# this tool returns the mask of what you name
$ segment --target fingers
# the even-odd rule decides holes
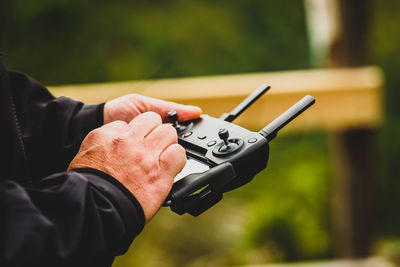
[[[134,136],[143,138],[147,136],[150,132],[158,126],[162,124],[161,116],[153,112],[147,112],[142,114],[141,114],[134,118],[129,124],[131,134],[136,135]]]
[[[184,105],[152,98],[135,94],[130,94],[108,101],[104,106],[104,123],[106,124],[113,121],[118,120],[129,122],[140,114],[152,111],[160,115],[164,122],[169,122],[168,117],[168,112],[171,110],[176,110],[178,114],[178,121],[184,121],[198,118],[202,112],[200,108],[194,106]]]
[[[178,104],[173,102],[156,99],[144,96],[140,96],[141,107],[147,111],[153,111],[159,114],[162,118],[164,122],[168,122],[168,112],[171,110],[175,110],[178,114],[178,121],[184,121],[199,118],[202,112],[202,111],[199,107],[188,105]]]
[[[140,137],[146,140],[146,144],[154,153],[159,154],[159,161],[162,168],[170,175],[174,177],[180,172],[185,165],[186,161],[186,154],[184,148],[177,144],[177,134],[175,129],[169,124],[163,124],[160,116],[153,112],[146,112],[136,117],[128,124],[122,121],[115,121],[102,127],[110,129],[114,131],[128,131],[137,138]]]
[[[199,107],[187,105],[175,104],[174,102],[174,107],[165,111],[166,113],[165,117],[162,117],[166,120],[168,120],[167,115],[169,111],[173,109],[174,110],[178,113],[178,120],[181,121],[192,120],[198,118],[199,118],[202,113],[202,111]]]
[[[168,124],[163,124],[161,125],[160,125],[154,129],[147,135],[145,139],[147,144],[160,153],[166,149],[169,146],[173,144],[177,143],[177,134],[176,130],[172,125]]]
[[[160,161],[160,165],[170,176],[174,177],[182,170],[186,163],[186,154],[184,149],[181,145],[177,144],[173,144],[169,146],[161,153],[159,163]]]

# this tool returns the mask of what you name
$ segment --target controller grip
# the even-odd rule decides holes
[[[216,166],[202,173],[197,173],[191,174],[181,179],[174,184],[166,201],[163,206],[170,206],[171,210],[180,215],[186,213],[186,212],[194,216],[198,216],[222,199],[223,188],[236,177],[235,171],[231,163],[227,162]]]
[[[248,183],[253,179],[256,174],[252,175],[249,175],[246,177],[245,178],[237,177],[230,182],[231,183],[226,184],[226,185],[222,190],[223,193],[228,192],[240,187]]]

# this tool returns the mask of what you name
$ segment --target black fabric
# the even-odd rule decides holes
[[[82,141],[88,132],[102,124],[104,105],[86,105],[65,97],[55,98],[42,86],[27,76],[7,71],[0,57],[0,155],[0,266],[110,266],[115,256],[125,252],[137,234],[142,230],[145,220],[141,206],[131,193],[114,178],[97,170],[83,169],[67,172],[68,165],[77,152]]]

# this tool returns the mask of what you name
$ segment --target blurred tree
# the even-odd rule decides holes
[[[369,255],[372,240],[374,203],[372,193],[376,179],[376,162],[377,149],[376,144],[377,137],[373,129],[367,128],[346,129],[332,134],[332,153],[335,169],[335,177],[333,190],[333,227],[336,257],[362,257]],[[341,0],[307,0],[308,5],[309,23],[311,42],[319,52],[316,64],[322,67],[345,67],[362,66],[369,63],[368,42],[367,42],[370,31],[371,14],[370,9],[370,1],[356,0],[351,1]]]
[[[399,15],[400,6],[400,2],[395,0],[389,0],[385,1],[373,0],[372,2],[374,13],[374,22],[372,26],[372,35],[370,40],[372,59],[374,63],[382,67],[386,77],[386,94],[384,102],[386,117],[381,133],[381,150],[380,159],[383,164],[381,170],[380,177],[379,200],[379,212],[377,216],[380,228],[380,234],[387,238],[400,237],[400,214],[395,207],[395,203],[400,203],[400,167],[399,163],[400,157],[400,142],[399,140],[400,132],[400,69],[400,30],[397,25],[400,25],[400,19]]]
[[[181,0],[159,1],[81,1],[15,0],[5,2],[0,19],[0,46],[9,67],[26,72],[47,84],[53,84],[136,79],[141,79],[260,71],[307,67],[307,45],[301,1],[281,1],[269,2],[252,0],[248,1],[185,1]],[[285,22],[279,21],[284,14]]]

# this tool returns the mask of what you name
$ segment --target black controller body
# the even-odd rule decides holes
[[[256,174],[266,168],[269,156],[269,142],[276,137],[279,130],[315,103],[315,99],[311,96],[307,95],[258,132],[252,132],[231,122],[237,117],[268,90],[271,87],[265,84],[258,88],[231,112],[223,114],[219,119],[203,114],[199,119],[178,123],[178,117],[176,111],[170,111],[168,117],[178,132],[178,142],[185,148],[188,161],[183,171],[175,178],[173,186],[163,206],[169,206],[171,210],[179,214],[189,213],[194,216],[198,216],[221,200],[224,193],[250,182]],[[190,165],[195,167],[191,169],[186,167]]]
[[[207,115],[203,115],[198,119],[193,121],[182,123],[182,129],[178,134],[178,142],[185,148],[188,159],[192,159],[200,162],[210,167],[210,169],[202,173],[193,173],[175,182],[173,186],[168,199],[172,210],[179,214],[187,212],[195,217],[212,206],[221,199],[223,193],[243,185],[251,181],[253,177],[267,166],[269,151],[269,145],[267,140],[257,132],[253,132],[232,123],[228,122]],[[225,129],[229,131],[229,136],[228,141],[233,147],[232,151],[223,151],[225,144],[218,135],[219,129]]]

